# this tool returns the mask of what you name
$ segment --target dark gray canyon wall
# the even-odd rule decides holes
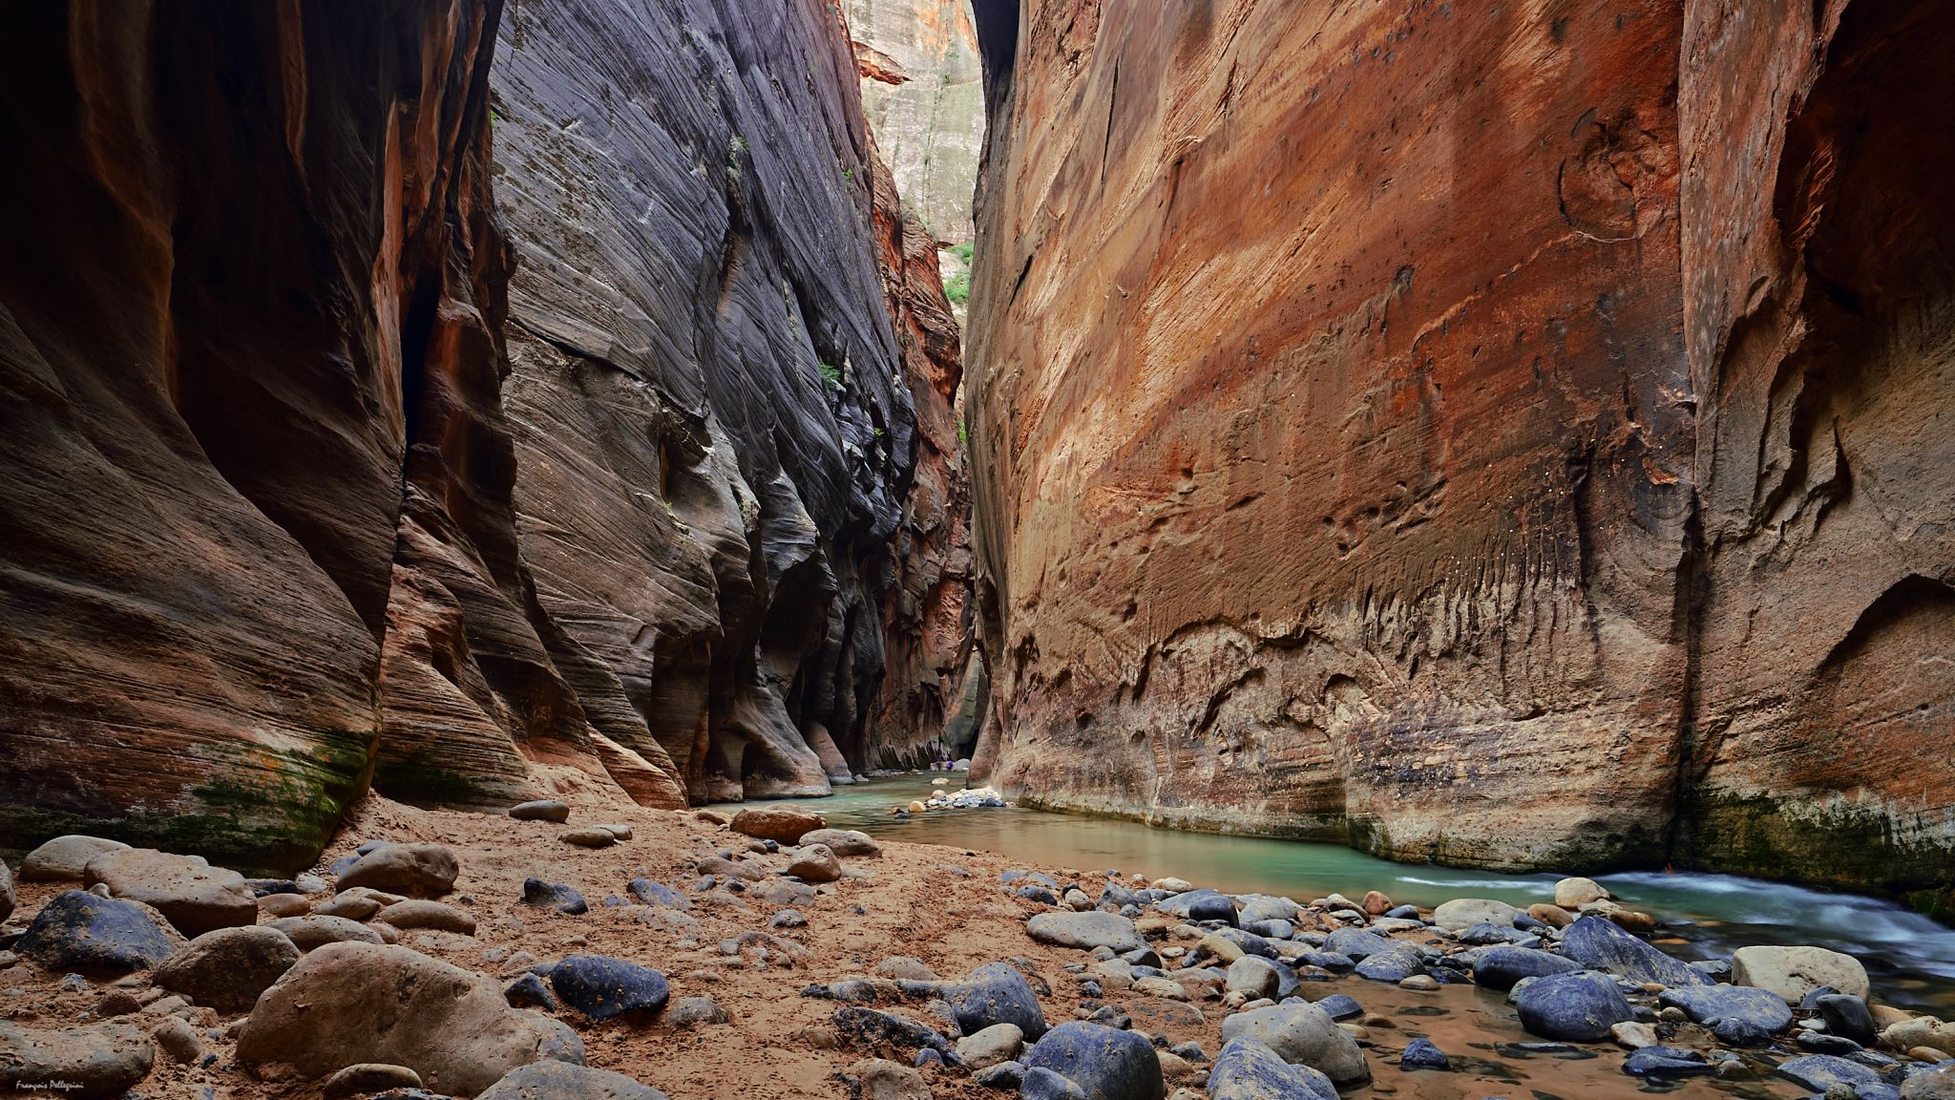
[[[918,513],[909,500],[921,438],[917,411],[955,387],[956,360],[909,354],[893,320],[943,309],[929,282],[882,270],[878,257],[903,256],[900,212],[879,207],[852,59],[836,11],[818,0],[761,9],[733,2],[511,5],[485,0],[409,0],[356,14],[342,4],[25,4],[0,15],[15,61],[0,80],[9,246],[0,257],[0,368],[7,446],[0,454],[0,654],[0,848],[75,829],[167,844],[245,866],[287,868],[308,861],[368,782],[397,798],[496,807],[576,773],[654,806],[713,796],[826,792],[829,776],[932,737],[879,725],[885,622],[897,621],[899,578],[932,590],[942,567],[891,549]]]
[[[1935,118],[1955,16],[1943,7],[1872,0],[1810,4],[1664,0],[1564,4],[1538,17],[1514,6],[1182,5],[1165,14],[1129,0],[977,0],[991,114],[970,347],[979,606],[995,674],[994,717],[979,763],[1030,800],[1204,828],[1341,839],[1395,857],[1508,867],[1687,863],[1913,892],[1927,905],[1955,886],[1955,563],[1947,194],[1955,142]]]

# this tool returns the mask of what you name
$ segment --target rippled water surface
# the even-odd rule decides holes
[[[1211,835],[1155,829],[1137,823],[1016,808],[937,811],[904,820],[891,818],[890,806],[929,795],[931,775],[884,779],[838,789],[835,796],[816,803],[834,827],[855,828],[893,839],[981,850],[1046,865],[1175,876],[1230,892],[1269,892],[1305,900],[1336,891],[1354,898],[1379,888],[1397,901],[1431,905],[1456,897],[1491,897],[1522,905],[1551,899],[1556,874],[1508,874],[1391,863],[1337,845]],[[1708,957],[1753,943],[1818,945],[1854,954],[1866,964],[1881,1000],[1955,1014],[1955,931],[1887,902],[1721,875],[1634,873],[1598,877],[1612,892],[1679,929],[1683,942],[1664,945],[1685,958]],[[952,789],[963,786],[960,775],[949,778]]]

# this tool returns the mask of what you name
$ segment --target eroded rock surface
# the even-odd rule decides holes
[[[230,19],[93,2],[0,15],[2,37],[36,60],[1,79],[10,247],[0,263],[0,387],[6,390],[0,505],[14,526],[0,558],[4,778],[0,778],[0,847],[23,848],[63,832],[101,833],[255,872],[307,864],[365,784],[408,801],[496,810],[544,795],[532,764],[566,765],[649,806],[709,798],[819,793],[881,753],[913,756],[958,697],[967,656],[953,402],[959,373],[954,325],[868,141],[846,29],[833,7],[674,0],[508,6],[496,0],[410,0],[371,20],[345,20],[330,2],[242,8]],[[900,714],[881,724],[887,629],[925,638],[896,657]]]
[[[1934,105],[1947,98],[1955,13],[1896,4],[1575,3],[1538,18],[1511,7],[1424,5],[1408,10],[1264,3],[1158,12],[1127,0],[1042,0],[1022,6],[982,0],[975,7],[991,115],[970,348],[978,607],[992,667],[993,720],[974,766],[1033,803],[1131,814],[1161,824],[1336,839],[1388,856],[1500,867],[1680,862],[1948,896],[1955,782],[1944,733],[1955,639],[1948,432],[1929,426],[1951,400],[1948,314],[1950,149]]]

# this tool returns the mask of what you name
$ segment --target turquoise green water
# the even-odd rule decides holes
[[[1431,905],[1456,897],[1489,897],[1520,905],[1552,900],[1552,885],[1561,874],[1507,874],[1386,862],[1337,845],[1174,832],[1125,821],[1052,813],[1019,808],[934,811],[905,820],[891,818],[890,806],[929,796],[932,775],[884,779],[837,789],[835,796],[814,802],[834,827],[853,828],[891,839],[979,850],[1042,865],[1177,877],[1232,893],[1263,892],[1307,900],[1335,891],[1356,899],[1375,888],[1402,902]],[[1853,954],[1865,962],[1880,998],[1948,1015],[1955,1010],[1955,931],[1885,901],[1721,875],[1637,873],[1599,876],[1600,881],[1634,908],[1654,912],[1688,941],[1672,949],[1687,958],[1710,957],[1752,943],[1819,945]],[[963,786],[963,776],[953,775],[950,790]]]

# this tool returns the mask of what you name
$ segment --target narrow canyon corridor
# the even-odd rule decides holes
[[[1063,0],[46,0],[0,8],[0,149],[0,425],[0,1095],[219,1100],[687,1100],[706,1097],[1552,1100],[1660,1092],[1872,1100],[1955,1099],[1955,127],[1955,7],[1923,0],[1530,0],[1524,3]]]

